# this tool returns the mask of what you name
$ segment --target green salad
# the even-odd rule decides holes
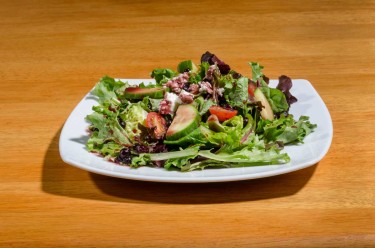
[[[292,81],[289,77],[282,75],[276,88],[268,87],[269,80],[262,72],[263,66],[255,62],[249,62],[250,77],[242,75],[212,53],[207,52],[202,55],[199,66],[190,60],[180,62],[176,70],[164,68],[154,69],[150,74],[156,83],[134,85],[106,76],[100,79],[91,93],[97,97],[99,105],[92,107],[93,113],[85,117],[90,124],[88,129],[90,137],[86,145],[89,152],[99,154],[108,160],[124,166],[137,167],[144,166],[159,167],[169,170],[189,171],[208,168],[226,168],[289,163],[290,159],[287,153],[282,152],[283,147],[290,144],[303,143],[304,138],[316,128],[315,124],[310,123],[308,116],[302,116],[297,120],[289,113],[290,105],[298,101],[291,93]]]

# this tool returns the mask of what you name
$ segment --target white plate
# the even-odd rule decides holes
[[[59,143],[60,154],[63,161],[77,167],[91,172],[114,177],[138,180],[149,181],[185,183],[218,182],[244,180],[273,176],[299,170],[315,164],[323,158],[329,149],[332,140],[333,130],[331,118],[328,110],[320,96],[307,80],[299,79],[293,80],[292,94],[297,97],[298,101],[291,106],[290,112],[296,118],[302,115],[310,116],[310,121],[318,125],[314,132],[307,136],[304,144],[299,145],[285,146],[284,151],[290,155],[291,160],[288,164],[237,168],[208,169],[201,171],[184,172],[172,171],[168,171],[161,168],[142,167],[135,169],[124,166],[120,166],[114,163],[106,161],[102,158],[87,151],[85,146],[88,136],[86,131],[89,124],[84,119],[86,115],[92,113],[92,106],[97,105],[96,99],[89,93],[83,98],[70,115],[65,124],[62,130]],[[132,84],[138,84],[142,82],[153,82],[152,80],[146,79],[123,79]],[[271,80],[270,85],[274,88],[277,84],[276,80]]]

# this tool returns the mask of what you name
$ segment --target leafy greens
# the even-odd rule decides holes
[[[292,103],[298,101],[290,92],[292,85],[291,79],[284,75],[280,77],[277,88],[268,87],[268,79],[263,73],[263,66],[255,62],[250,62],[251,77],[242,76],[213,54],[206,52],[202,56],[200,65],[185,69],[182,73],[166,68],[155,69],[150,73],[157,83],[149,85],[142,84],[137,88],[126,83],[107,76],[100,79],[92,91],[92,96],[97,97],[98,105],[92,108],[93,112],[85,117],[90,124],[89,128],[90,136],[86,145],[88,151],[99,154],[111,161],[136,168],[142,166],[156,166],[171,170],[189,171],[210,168],[228,168],[289,163],[290,157],[281,151],[284,145],[301,143],[318,126],[310,122],[309,117],[303,115],[297,120],[288,112]],[[200,121],[193,125],[191,129],[183,131],[184,135],[176,139],[166,139],[166,132],[176,119],[176,109],[183,104],[192,104]],[[260,114],[265,105],[252,97],[250,83],[260,90],[273,111],[274,117],[269,119]],[[152,93],[161,90],[165,91],[162,96]],[[190,61],[184,61],[185,65],[193,65]],[[124,92],[135,92],[131,97]],[[220,110],[214,113],[213,107]]]

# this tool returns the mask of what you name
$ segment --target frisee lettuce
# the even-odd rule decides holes
[[[92,94],[98,97],[99,104],[100,103],[102,103],[113,98],[121,98],[125,89],[129,86],[128,83],[123,82],[119,80],[114,80],[116,79],[107,76],[103,76],[93,89]]]
[[[301,116],[298,121],[294,120],[293,115],[287,115],[289,116],[281,115],[279,119],[274,119],[273,121],[265,120],[260,120],[256,131],[268,142],[273,142],[277,141],[282,142],[285,144],[296,142],[300,142],[303,143],[304,138],[318,126],[316,124],[312,124],[309,120],[309,117],[305,116]]]
[[[162,69],[158,68],[160,69],[154,69],[151,73],[151,77],[155,79],[157,85],[161,85],[165,83],[172,78],[179,74],[175,71],[170,69]]]

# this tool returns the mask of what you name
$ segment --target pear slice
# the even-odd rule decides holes
[[[254,92],[254,97],[255,101],[260,101],[263,107],[260,113],[262,118],[264,119],[271,120],[271,122],[274,118],[274,114],[272,109],[267,99],[259,87]]]

